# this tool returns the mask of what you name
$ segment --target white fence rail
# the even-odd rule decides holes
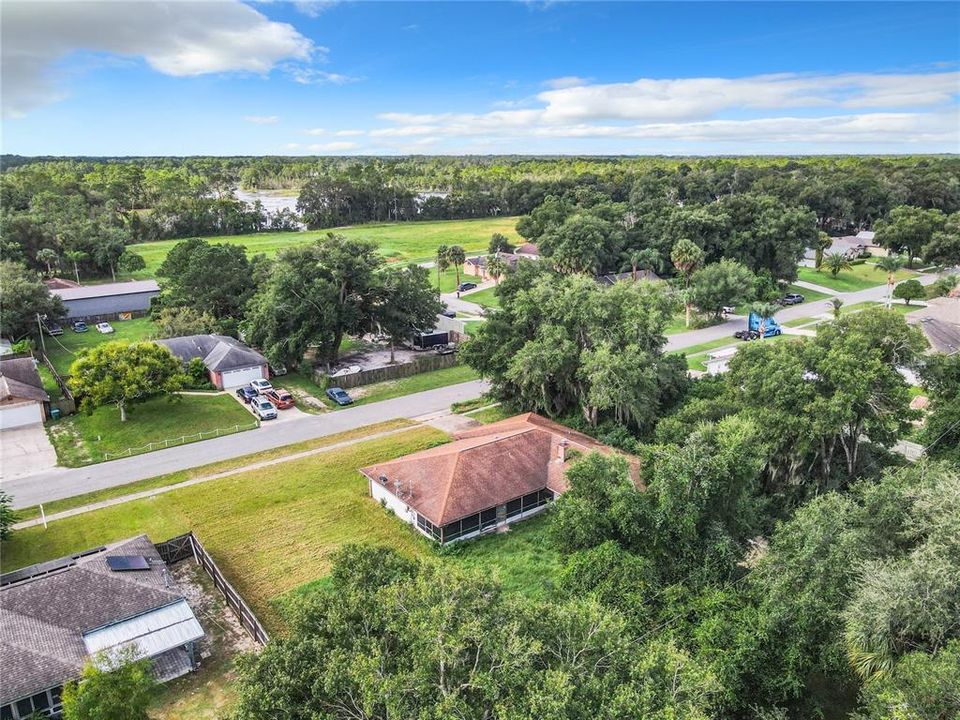
[[[231,427],[219,428],[208,431],[201,431],[197,433],[153,442],[137,447],[131,447],[117,453],[104,452],[104,461],[137,455],[161,449],[187,444],[198,441],[237,433],[259,427],[259,420],[252,423],[243,425],[237,424]]]

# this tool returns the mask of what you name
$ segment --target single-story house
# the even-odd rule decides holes
[[[716,375],[724,373],[729,369],[729,363],[738,350],[738,346],[732,346],[709,352],[708,359],[703,362],[709,375]]]
[[[921,308],[905,316],[908,322],[917,326],[922,330],[934,352],[951,355],[960,351],[960,297],[948,297],[933,298],[928,301],[926,307]]]
[[[150,540],[143,535],[92,551],[36,565],[0,576],[0,717],[6,720],[20,720],[36,712],[49,716],[60,714],[62,685],[78,676],[87,662],[106,663],[112,655],[129,648],[152,661],[154,672],[160,682],[170,680],[193,670],[197,664],[195,644],[205,633]]]
[[[482,256],[468,257],[464,264],[464,274],[478,277],[484,280],[493,279],[488,270],[489,256]],[[519,260],[517,255],[502,252],[498,254],[500,259],[509,269],[515,268]]]
[[[51,294],[59,296],[67,307],[67,319],[106,320],[113,319],[122,313],[142,313],[150,309],[150,300],[159,294],[159,286],[155,280],[143,280],[71,287],[56,287],[51,289]]]
[[[196,358],[201,359],[208,370],[211,383],[218,389],[228,389],[243,386],[257,379],[269,379],[268,359],[235,338],[221,335],[209,334],[163,339],[154,341],[165,346],[185,364]]]
[[[641,281],[658,282],[663,279],[652,271],[647,269],[638,269],[635,278],[632,271],[617,273],[613,273],[596,276],[596,281],[602,285],[612,285],[621,281]]]
[[[567,463],[574,455],[597,451],[607,455],[617,451],[583,434],[535,414],[528,413],[460,433],[454,442],[359,470],[367,477],[371,496],[395,512],[398,517],[442,544],[491,532],[538,513],[567,489],[566,473]],[[639,460],[625,455],[630,463],[632,477],[637,483]]]
[[[41,423],[45,421],[49,408],[50,398],[44,388],[33,357],[0,360],[0,430]]]

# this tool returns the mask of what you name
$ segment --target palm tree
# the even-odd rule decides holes
[[[833,239],[826,233],[821,231],[818,235],[818,238],[815,245],[815,269],[819,272],[822,264],[825,250],[832,246]]]
[[[498,252],[495,254],[487,257],[487,273],[495,280],[495,284],[498,285],[500,277],[506,272],[508,266],[506,262],[500,257],[500,253]]]
[[[876,268],[887,273],[887,306],[889,307],[892,303],[892,292],[895,281],[895,274],[902,268],[905,263],[904,258],[898,255],[887,255],[889,256],[879,258],[875,265]]]
[[[844,254],[837,252],[826,255],[824,262],[827,267],[830,271],[832,276],[835,277],[843,270],[850,270],[852,266],[850,261]]]
[[[758,331],[760,338],[763,339],[765,334],[767,320],[771,318],[782,308],[779,304],[759,301],[754,303],[749,307],[750,312],[758,315],[760,319]]]
[[[57,262],[59,256],[56,251],[50,248],[43,248],[37,252],[36,257],[37,261],[40,262],[45,263],[47,267],[47,274],[52,277],[53,273],[52,268],[53,263]]]
[[[685,290],[689,290],[691,276],[703,262],[705,254],[701,248],[687,238],[677,240],[671,251],[671,260],[674,266],[683,277]],[[685,324],[687,328],[690,324],[691,306],[688,296],[685,301]]]
[[[460,269],[466,260],[465,252],[462,247],[458,245],[455,245],[448,248],[448,258],[450,263],[454,266],[456,274],[456,280],[458,291],[460,284]]]
[[[638,270],[659,271],[662,267],[662,256],[655,248],[645,248],[644,249],[634,250],[624,253],[623,258],[624,262],[621,268],[623,270],[630,269],[633,281],[637,281]]]
[[[827,303],[831,308],[834,319],[839,319],[841,312],[841,308],[844,304],[843,300],[837,297],[835,297],[830,299]]]
[[[65,255],[73,264],[75,271],[76,282],[79,284],[80,282],[78,266],[79,262],[85,261],[89,257],[86,252],[79,250],[72,251],[67,251]]]
[[[438,292],[440,292],[441,284],[441,274],[447,270],[450,266],[449,249],[447,245],[443,244],[437,247],[435,264],[437,269],[438,287]]]

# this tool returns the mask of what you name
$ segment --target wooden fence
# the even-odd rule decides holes
[[[62,398],[55,400],[51,400],[50,406],[60,409],[62,416],[73,414],[76,410],[76,401],[65,380],[58,372],[45,354],[39,352],[39,356],[41,360],[51,373],[63,396]]]
[[[408,377],[426,372],[452,367],[458,362],[455,354],[443,355],[438,355],[430,351],[424,351],[424,354],[418,356],[409,362],[401,363],[365,370],[355,373],[333,377],[319,370],[314,370],[314,380],[321,386],[339,387],[347,389],[369,384]]]
[[[262,645],[270,641],[267,632],[253,611],[229,582],[210,555],[191,531],[191,532],[154,545],[165,562],[172,564],[192,557],[212,579],[215,586],[223,595],[228,606],[237,616],[241,624],[254,640]]]

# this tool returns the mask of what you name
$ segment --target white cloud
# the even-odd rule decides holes
[[[319,136],[327,134],[327,130],[323,128],[311,128],[313,129],[308,129],[304,131],[307,135]]]
[[[280,121],[280,117],[275,115],[267,116],[258,116],[250,115],[248,116],[243,116],[245,121],[255,124],[264,125],[275,124]]]
[[[324,71],[313,68],[301,66],[294,66],[288,69],[291,76],[296,82],[303,84],[326,84],[343,85],[363,80],[362,77]]]
[[[563,89],[582,86],[590,83],[589,79],[582,78],[578,76],[564,76],[544,81],[544,86],[554,89]]]
[[[295,150],[300,148],[300,144],[299,143],[291,142],[292,143],[287,143],[282,146],[284,150]]]
[[[960,119],[957,112],[957,96],[960,92],[960,72],[906,74],[770,75],[739,79],[697,78],[670,80],[641,79],[630,83],[586,84],[579,78],[561,78],[550,82],[553,88],[536,95],[537,108],[499,109],[484,113],[382,113],[376,118],[391,124],[368,132],[375,138],[466,138],[468,142],[486,143],[497,137],[504,148],[525,140],[562,140],[612,139],[724,144],[724,152],[736,152],[759,146],[809,147],[813,144],[852,144],[879,149],[923,144],[954,152],[960,149]]]
[[[364,135],[366,131],[358,129],[345,129],[337,131],[333,134],[338,137],[351,137]]]
[[[339,4],[338,0],[295,0],[294,5],[298,11],[310,17],[316,18],[331,8]]]
[[[356,149],[360,146],[356,143],[352,142],[341,142],[334,142],[319,144],[312,144],[307,146],[308,150],[316,152],[344,152]]]
[[[173,76],[195,76],[209,73],[246,72],[265,74],[283,60],[309,61],[315,49],[311,41],[289,24],[271,21],[254,9],[236,0],[165,2],[147,0],[124,2],[54,0],[47,2],[5,0],[2,4],[2,83],[4,115],[19,118],[34,108],[62,99],[66,95],[53,68],[59,60],[80,50],[142,59],[156,71]]]

